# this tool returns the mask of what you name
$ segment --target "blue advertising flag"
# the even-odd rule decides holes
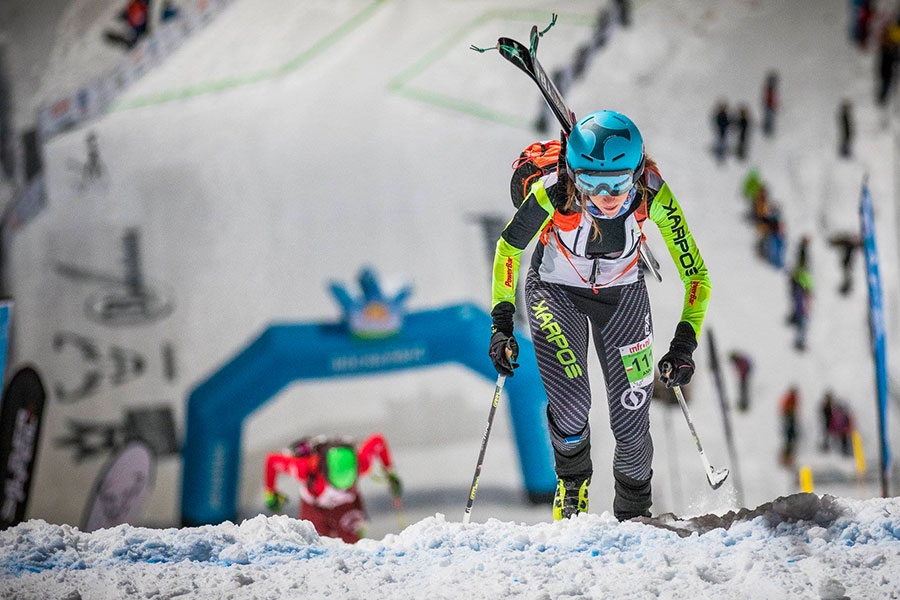
[[[9,335],[10,321],[12,302],[7,300],[5,301],[0,301],[0,388],[2,388],[3,382],[3,375],[5,372]]]
[[[874,215],[871,196],[867,183],[863,182],[860,203],[861,233],[867,270],[867,278],[869,297],[869,317],[873,356],[875,366],[877,401],[879,420],[879,431],[881,451],[881,474],[882,496],[888,498],[888,478],[891,457],[887,427],[887,412],[888,386],[885,331],[883,304],[883,297],[874,229]]]

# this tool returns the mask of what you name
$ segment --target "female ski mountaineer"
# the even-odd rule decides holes
[[[651,157],[646,155],[640,131],[626,115],[603,109],[579,120],[561,146],[557,169],[534,181],[525,199],[498,239],[493,268],[490,356],[498,373],[512,377],[518,346],[512,331],[520,255],[534,239],[540,237],[525,281],[525,297],[538,366],[548,399],[548,422],[558,482],[553,508],[554,520],[564,519],[588,510],[588,490],[592,475],[589,418],[591,391],[586,370],[589,324],[605,380],[611,428],[616,441],[613,462],[615,486],[614,513],[619,520],[650,515],[653,446],[648,422],[653,383],[653,331],[649,298],[639,261],[643,222],[648,218],[657,224],[685,287],[683,310],[669,348],[659,361],[662,382],[668,387],[689,383],[695,367],[692,359],[709,300],[711,285],[708,272],[679,205]]]

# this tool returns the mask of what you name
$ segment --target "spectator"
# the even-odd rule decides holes
[[[743,103],[739,109],[738,114],[735,120],[738,130],[738,137],[736,151],[737,158],[743,161],[746,157],[749,139],[749,123],[750,125],[749,108]]]
[[[788,467],[793,466],[795,457],[796,443],[798,436],[797,418],[799,405],[799,391],[795,385],[790,387],[786,394],[781,399],[780,411],[782,423],[782,428],[783,444],[780,459],[782,465]]]
[[[900,26],[897,22],[891,21],[882,28],[879,38],[879,45],[877,62],[878,76],[878,88],[876,98],[878,105],[882,107],[886,106],[889,97],[893,89],[896,72],[896,67],[900,53]]]
[[[842,455],[847,456],[852,456],[852,445],[851,440],[854,427],[852,416],[847,406],[841,403],[836,403],[832,409],[828,432],[830,437],[834,438],[839,442]]]
[[[742,183],[742,195],[751,205],[750,216],[753,217],[753,212],[752,205],[760,190],[764,185],[757,166],[752,166],[748,171],[748,172]]]
[[[764,233],[763,242],[765,260],[771,265],[777,269],[783,269],[785,262],[784,256],[785,254],[784,228],[781,209],[777,203],[771,203],[770,205],[768,217],[763,220]]]
[[[133,46],[147,33],[149,16],[149,8],[147,0],[130,0],[122,12],[121,17],[129,27],[131,32],[131,46]]]
[[[118,14],[118,20],[125,24],[126,29],[124,32],[119,30],[105,30],[104,35],[106,40],[129,49],[133,48],[138,42],[150,32],[153,2],[157,2],[161,0],[129,0],[125,6]],[[166,21],[178,16],[180,10],[169,0],[162,0],[159,12],[159,21]]]
[[[380,434],[373,434],[356,449],[352,442],[344,438],[320,436],[313,438],[302,438],[280,453],[271,453],[267,456],[264,477],[267,508],[280,513],[286,499],[276,488],[278,473],[288,473],[299,481],[300,509],[298,518],[310,521],[320,535],[340,538],[349,543],[355,543],[363,536],[367,516],[357,484],[358,478],[369,473],[376,456],[381,463],[395,506],[399,508],[402,486],[392,467],[391,455],[385,440]]]
[[[822,451],[828,451],[830,444],[830,430],[833,411],[835,404],[835,399],[832,391],[828,390],[824,395],[820,410],[822,422],[822,438],[821,447]]]
[[[732,351],[729,355],[729,359],[737,371],[739,384],[739,392],[738,409],[744,413],[748,410],[750,402],[749,394],[750,380],[750,375],[753,370],[753,362],[748,355],[738,351]]]
[[[758,256],[776,268],[781,269],[784,265],[784,229],[782,221],[780,207],[775,203],[770,201],[767,186],[761,184],[753,200],[751,219],[756,225],[758,237],[757,242],[757,252]]]
[[[100,158],[99,147],[95,132],[90,132],[86,138],[87,154],[87,159],[83,167],[82,174],[82,183],[102,177],[103,173],[103,164]]]
[[[850,158],[852,155],[852,145],[854,134],[854,123],[852,113],[852,103],[848,100],[844,100],[841,104],[839,112],[839,156],[842,158]]]
[[[860,49],[865,49],[869,37],[872,12],[871,0],[853,0],[851,4],[851,35],[852,39]]]
[[[809,238],[805,235],[801,240],[796,261],[790,275],[790,294],[792,311],[788,320],[791,325],[795,326],[797,330],[794,347],[803,352],[806,348],[806,338],[813,286],[812,278],[809,266],[808,251]]]
[[[854,259],[857,250],[863,246],[859,234],[846,232],[832,235],[828,241],[831,246],[837,248],[841,254],[840,258],[843,277],[843,281],[838,291],[843,295],[847,295],[851,291],[853,279],[852,275]]]
[[[777,112],[780,106],[778,72],[773,70],[768,73],[765,81],[763,95],[763,109],[764,113],[763,126],[763,133],[767,136],[773,136],[775,129],[775,121]]]
[[[717,105],[713,118],[713,122],[715,131],[716,138],[714,148],[714,153],[719,163],[724,162],[727,145],[727,137],[730,121],[727,104],[725,101],[720,101]]]

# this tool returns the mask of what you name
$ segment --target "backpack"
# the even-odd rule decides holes
[[[513,173],[510,185],[511,198],[514,207],[518,209],[526,198],[532,184],[541,177],[551,172],[556,172],[561,145],[559,140],[551,140],[544,142],[534,142],[522,151],[519,156],[512,164]]]

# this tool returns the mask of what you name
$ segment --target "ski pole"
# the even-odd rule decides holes
[[[672,388],[680,405],[698,450],[709,483],[713,490],[717,489],[722,485],[729,474],[729,470],[726,468],[715,470],[710,464],[704,452],[698,436],[696,432],[683,395],[680,386],[676,385]]]
[[[492,426],[493,421],[505,381],[506,376],[501,374],[497,378],[495,391],[482,441],[477,463],[465,510],[463,518],[463,523],[468,525],[470,518],[471,512],[478,486],[486,449]]]

